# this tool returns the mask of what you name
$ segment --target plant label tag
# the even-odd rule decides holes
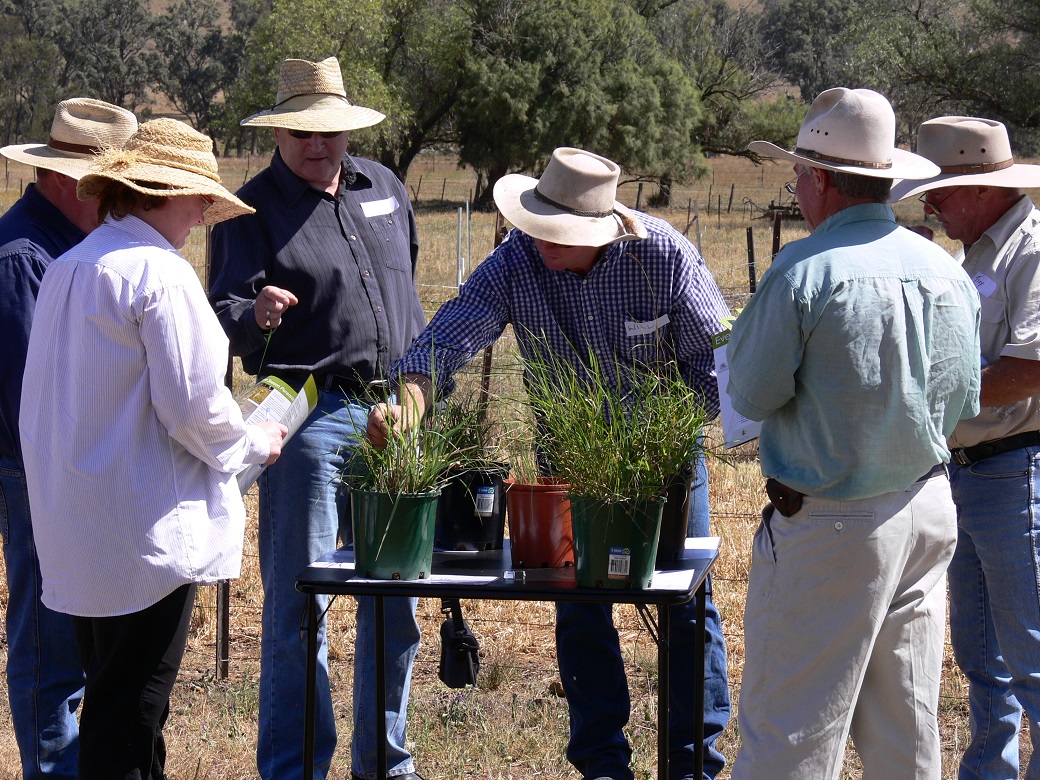
[[[630,576],[632,554],[631,548],[623,547],[612,547],[609,552],[608,567],[608,579],[626,579]]]
[[[478,517],[490,517],[493,511],[495,496],[495,486],[478,486],[475,500],[475,512]]]

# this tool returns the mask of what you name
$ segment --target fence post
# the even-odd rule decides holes
[[[463,216],[463,208],[459,206],[458,211],[457,236],[457,289],[460,288],[463,280],[462,236]]]
[[[749,293],[754,294],[757,288],[757,276],[754,245],[753,232],[752,227],[748,226],[746,230],[747,250],[748,258],[749,288]]]
[[[727,210],[727,214],[731,212],[735,193],[735,183],[731,184],[731,188]]]
[[[780,250],[781,227],[782,221],[782,216],[779,211],[774,214],[774,217],[772,239],[772,251],[771,258],[775,258]]]
[[[643,183],[639,181],[638,185],[636,202],[635,207],[637,211],[641,210],[641,203],[643,188]]]

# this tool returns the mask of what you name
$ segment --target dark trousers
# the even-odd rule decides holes
[[[95,618],[75,617],[74,624],[79,650],[86,673],[86,684],[80,724],[79,780],[163,780],[166,752],[162,730],[169,712],[169,700],[184,652],[196,589],[196,585],[184,585],[146,609],[123,616]]]

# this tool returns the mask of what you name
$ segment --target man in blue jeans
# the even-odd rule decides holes
[[[453,390],[452,375],[511,324],[522,354],[530,355],[547,347],[564,360],[580,366],[592,350],[601,364],[632,368],[646,362],[647,340],[653,337],[678,364],[686,382],[697,391],[710,416],[719,408],[711,338],[729,311],[704,261],[685,238],[664,221],[630,210],[615,200],[620,168],[610,160],[579,149],[557,148],[540,179],[509,174],[494,186],[495,203],[516,229],[476,269],[453,300],[443,305],[390,375],[402,377],[398,392],[403,405],[377,405],[369,419],[368,436],[377,446],[386,440],[389,425],[404,429],[420,420],[434,394],[431,377],[435,370],[438,398]],[[629,692],[611,605],[557,603],[557,654],[572,721],[567,757],[588,780],[632,780],[631,749],[623,732],[630,713]],[[713,746],[730,715],[725,649],[718,613],[708,599],[706,648],[694,647],[695,603],[672,607],[670,643],[673,661],[670,697],[670,780],[694,778],[694,694],[697,665],[707,660],[705,707],[706,776],[715,777],[725,762]],[[697,459],[688,533],[708,536],[707,477],[703,459]]]
[[[18,414],[29,332],[42,275],[52,260],[80,242],[97,224],[97,200],[78,201],[75,187],[96,153],[106,146],[121,146],[138,127],[133,113],[101,101],[75,97],[58,104],[47,144],[21,144],[0,149],[5,157],[36,168],[37,179],[0,220],[0,288],[5,294],[0,311],[0,436],[0,518],[9,598],[6,610],[8,695],[24,778],[77,778],[78,732],[76,712],[83,694],[84,677],[70,617],[45,608],[41,600],[41,576],[34,542],[18,429]]]
[[[300,629],[307,598],[295,590],[295,576],[318,557],[351,540],[347,496],[340,493],[337,476],[345,467],[370,409],[369,382],[381,379],[421,329],[425,320],[414,284],[418,244],[412,208],[403,184],[385,166],[347,154],[348,131],[377,124],[384,115],[346,100],[339,62],[332,57],[318,63],[292,59],[283,62],[274,107],[243,120],[243,126],[273,126],[278,149],[270,165],[236,194],[256,209],[256,214],[223,223],[213,232],[210,296],[233,348],[250,374],[276,375],[297,387],[312,373],[321,392],[317,407],[259,480],[259,556],[264,595],[261,644],[260,711],[257,764],[263,780],[299,777],[302,761],[307,651]],[[374,599],[358,598],[351,774],[363,780],[375,778],[378,741],[386,739],[389,775],[400,780],[417,780],[405,733],[411,666],[420,641],[415,598],[386,599],[386,729],[375,729]],[[319,627],[315,778],[326,777],[336,746],[336,721],[328,679],[325,621]]]
[[[1019,736],[1023,709],[1028,719],[1034,749],[1024,777],[1040,778],[1040,584],[1037,573],[1040,568],[1040,389],[1040,211],[1019,188],[1040,188],[1040,166],[1015,163],[1005,126],[995,120],[955,116],[928,120],[919,127],[918,153],[940,166],[942,173],[923,182],[905,181],[893,188],[893,200],[919,195],[927,212],[934,214],[950,238],[964,243],[963,267],[974,282],[981,302],[981,414],[958,424],[948,442],[953,452],[949,475],[958,517],[957,547],[949,569],[951,639],[957,663],[968,678],[971,737],[960,763],[960,780],[995,780],[1019,778]]]

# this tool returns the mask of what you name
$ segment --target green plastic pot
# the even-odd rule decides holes
[[[351,490],[351,505],[354,540],[355,570],[368,579],[416,580],[429,578],[431,572],[436,512],[440,490],[424,494],[396,494]]]
[[[665,497],[649,500],[611,503],[599,499],[585,498],[571,495],[571,506],[577,585],[584,587],[632,590],[646,589],[651,583],[657,551]]]

